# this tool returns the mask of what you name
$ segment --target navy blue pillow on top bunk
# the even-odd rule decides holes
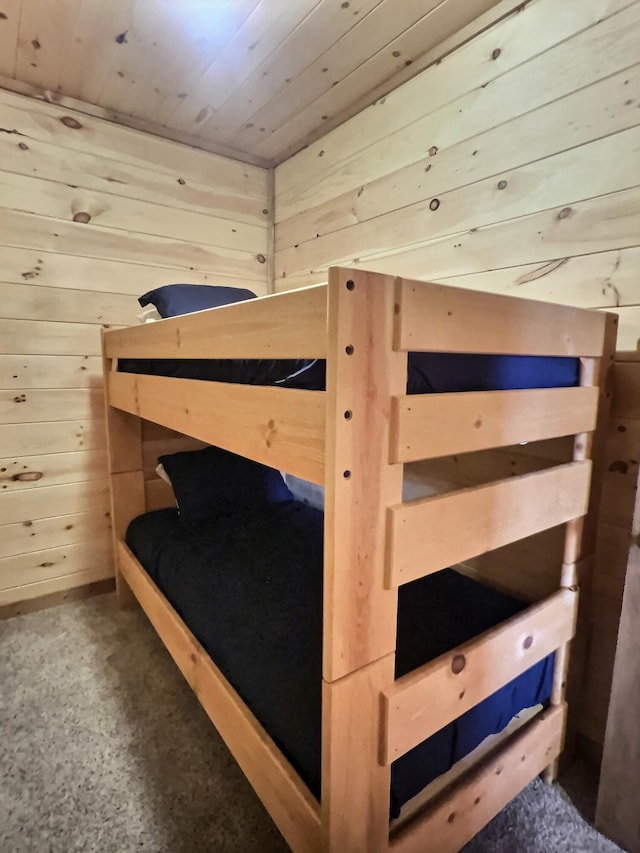
[[[153,304],[162,318],[168,318],[250,299],[257,298],[256,294],[247,289],[224,286],[201,285],[195,284],[169,284],[150,291],[137,299],[142,307]]]

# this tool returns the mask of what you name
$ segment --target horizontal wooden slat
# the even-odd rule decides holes
[[[44,320],[10,319],[0,319],[0,355],[8,354],[57,355],[82,355],[95,356],[100,353],[100,333],[97,325],[72,322],[52,322]]]
[[[274,295],[262,298],[259,303],[251,300],[169,319],[161,322],[114,331],[105,335],[106,356],[112,358],[322,358],[326,355],[326,311],[327,287],[312,287],[291,293]]]
[[[101,423],[104,416],[103,396],[100,389],[86,388],[26,388],[28,389],[0,390],[0,420],[4,423],[28,423],[48,421],[87,420],[95,420]],[[54,365],[58,359],[52,358],[51,361]],[[102,428],[96,425],[96,429]]]
[[[594,387],[577,387],[404,396],[392,398],[391,423],[392,435],[391,462],[405,462],[482,450],[524,442],[535,441],[592,431],[595,427],[598,389]]]
[[[499,812],[533,779],[560,754],[563,747],[566,706],[557,706],[542,713],[489,755],[487,759],[474,768],[451,788],[447,789],[432,806],[391,839],[390,850],[394,853],[422,853],[430,849],[442,853],[456,853]]]
[[[568,641],[574,635],[578,593],[564,588],[545,600],[529,607],[525,611],[401,678],[383,691],[382,735],[383,748],[382,761],[389,764],[524,672]]]
[[[10,423],[0,424],[0,453],[7,456],[34,456],[46,454],[105,449],[106,443],[106,434],[104,422],[98,419],[82,421],[54,421],[35,423]]]
[[[566,306],[551,305],[536,301],[447,287],[429,283],[400,279],[398,283],[400,308],[397,315],[395,345],[399,350],[444,352],[514,354],[557,356],[599,356],[603,349],[605,317],[601,312],[591,312]]]
[[[111,555],[111,538],[107,530],[101,536],[97,536],[91,541],[78,543],[21,554],[0,559],[0,589],[9,589],[72,573],[110,565]],[[109,576],[110,572],[104,571],[103,577]]]
[[[108,509],[109,503],[108,482],[106,477],[101,479],[37,488],[16,492],[0,491],[0,517],[4,524],[16,523],[51,517],[53,512],[57,515],[77,513],[96,508]]]
[[[103,191],[88,189],[7,171],[0,173],[0,195],[4,207],[11,209],[69,221],[79,212],[86,213],[91,223],[116,230],[114,240],[119,238],[119,230],[168,238],[170,240],[184,240],[200,244],[256,253],[267,251],[267,234],[266,219],[259,225],[249,224],[209,214],[180,209],[178,205],[179,215],[165,203],[157,204],[112,194],[108,183]]]
[[[21,603],[70,590],[74,590],[87,585],[92,585],[113,578],[113,567],[110,559],[102,565],[69,573],[0,590],[0,607],[7,608],[11,605],[16,606],[11,610],[22,610]],[[62,601],[50,599],[49,607]]]
[[[9,134],[0,139],[0,159],[5,170],[14,173],[39,177],[58,184],[66,184],[72,172],[75,187],[93,190],[106,190],[111,194],[145,202],[172,207],[184,211],[199,212],[233,221],[266,226],[267,219],[263,212],[267,196],[266,183],[261,195],[251,196],[238,185],[234,191],[223,186],[228,170],[222,165],[215,183],[205,184],[193,180],[177,179],[183,175],[178,172],[173,175],[154,169],[152,160],[145,168],[129,163],[125,163],[94,153],[85,153],[62,146],[31,138],[27,148],[21,148]],[[16,129],[20,130],[21,113],[13,110],[13,116],[17,121]],[[185,152],[185,165],[188,160],[190,152]]]
[[[324,392],[261,386],[249,386],[111,372],[109,376],[109,398],[111,405],[204,441],[317,483],[324,482],[324,444],[325,396]]]
[[[60,254],[53,251],[44,251],[40,248],[26,248],[2,246],[2,280],[11,283],[33,282],[39,285],[66,289],[73,288],[94,292],[127,294],[134,298],[158,286],[181,281],[187,276],[189,282],[199,284],[220,284],[221,274],[214,271],[203,271],[192,261],[187,275],[185,271],[157,265],[157,258],[149,258],[144,264],[82,256],[81,254]],[[266,293],[266,282],[242,277],[234,277],[232,282],[228,282],[238,287],[248,287],[259,295]],[[77,251],[83,252],[80,244]]]
[[[491,483],[397,505],[388,509],[387,535],[388,539],[387,586],[394,587],[466,560],[585,514],[587,510],[591,469],[590,460],[563,465]]]
[[[133,264],[174,267],[181,273],[178,280],[184,279],[192,268],[217,271],[218,281],[235,277],[264,281],[266,277],[266,266],[258,260],[255,254],[226,248],[213,247],[198,243],[130,232],[117,231],[92,223],[86,224],[0,208],[0,231],[2,243],[16,248],[117,261],[125,261]]]
[[[209,186],[217,186],[224,191],[261,199],[266,198],[267,176],[266,170],[192,148],[186,149],[183,145],[165,140],[155,135],[121,127],[117,124],[87,115],[73,115],[81,124],[81,129],[60,123],[61,115],[69,115],[68,109],[42,100],[36,101],[2,90],[0,94],[0,102],[7,125],[18,130],[24,136],[58,145],[64,148],[90,155],[104,156],[123,166],[131,165],[147,170],[152,163],[154,171],[169,175],[174,181],[181,178]]]
[[[5,525],[0,527],[0,558],[24,554],[35,550],[39,551],[102,538],[110,529],[110,511],[106,508],[85,512]],[[55,505],[51,508],[55,511]]]
[[[298,853],[317,853],[320,849],[320,813],[318,804],[279,750],[197,641],[124,544],[120,541],[118,549],[118,563],[122,574],[185,678],[197,695],[200,702],[284,836]]]
[[[35,355],[4,355],[0,360],[0,389],[17,389],[21,391],[32,389],[86,389],[99,387],[102,383],[102,360],[97,356],[57,356]]]
[[[8,491],[16,491],[66,483],[79,482],[106,477],[107,469],[106,450],[92,450],[73,452],[57,453],[32,456],[0,458],[0,485]],[[57,514],[54,507],[53,514]]]
[[[0,317],[6,319],[57,321],[69,324],[126,325],[137,323],[137,315],[141,309],[135,297],[131,295],[115,293],[102,293],[89,290],[54,288],[39,286],[34,281],[23,284],[0,283]],[[1,280],[4,270],[0,270]]]

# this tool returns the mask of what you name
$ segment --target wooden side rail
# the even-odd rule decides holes
[[[563,589],[512,618],[401,678],[382,691],[382,763],[389,764],[485,699],[570,640],[575,630],[578,595],[577,591]]]
[[[428,283],[398,279],[396,286],[396,309],[394,339],[394,350],[414,351],[592,357],[600,356],[603,350],[606,318],[604,314],[583,309]]]
[[[325,393],[265,386],[250,386],[124,373],[110,371],[107,375],[108,391],[110,405],[202,440],[319,484],[324,482],[324,443]]]
[[[506,391],[490,391],[403,396],[392,398],[391,417],[391,442],[390,463],[403,463],[512,445],[522,442],[539,441],[591,431],[595,428],[598,403],[598,389],[594,387],[573,387]]]
[[[320,811],[319,804],[255,718],[123,542],[119,542],[117,557],[120,571],[180,670],[276,824],[295,853],[320,853]]]
[[[434,803],[391,838],[389,849],[390,853],[424,853],[430,849],[439,853],[456,853],[550,763],[554,761],[562,750],[567,706],[561,705],[542,713],[507,740],[505,744],[492,751],[487,758],[442,793]]]
[[[403,503],[388,508],[387,564],[386,585],[391,588],[477,556],[583,515],[587,512],[591,463],[587,460],[569,463],[480,486],[469,487],[452,492]]]
[[[327,286],[321,285],[294,291],[260,298],[259,305],[253,300],[184,315],[154,323],[114,330],[104,334],[105,354],[108,358],[174,359],[179,358],[213,359],[254,358],[324,358],[326,354]]]

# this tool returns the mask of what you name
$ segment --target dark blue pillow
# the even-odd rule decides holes
[[[266,505],[292,500],[293,496],[286,485],[279,471],[216,447],[209,447],[202,450],[181,452],[158,458],[171,481],[182,521],[197,521],[213,515],[259,510]]]
[[[246,288],[190,284],[169,284],[150,291],[137,299],[142,308],[152,303],[162,318],[167,318],[256,298],[256,294]]]

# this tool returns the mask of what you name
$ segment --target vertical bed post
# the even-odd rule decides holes
[[[323,660],[322,849],[363,853],[387,849],[390,770],[379,762],[381,690],[394,680],[397,606],[397,591],[384,588],[387,507],[402,500],[402,464],[389,464],[389,421],[391,396],[406,393],[407,354],[392,351],[396,284],[392,277],[336,268],[331,270],[328,291],[328,318]]]
[[[562,588],[581,590],[575,638],[558,649],[556,655],[551,702],[554,706],[562,704],[568,693],[569,705],[566,754],[569,758],[573,750],[579,714],[579,699],[584,673],[589,613],[589,605],[597,523],[597,514],[601,490],[606,428],[609,418],[611,394],[610,377],[614,359],[618,319],[615,314],[606,314],[602,356],[598,358],[581,359],[580,386],[598,386],[599,392],[597,418],[594,432],[575,435],[573,461],[592,459],[591,489],[588,513],[567,523],[560,584]],[[559,758],[544,770],[543,779],[550,783],[556,780],[559,767]]]
[[[105,410],[105,423],[107,435],[107,451],[110,491],[115,578],[118,604],[122,607],[132,606],[136,601],[118,567],[118,541],[123,539],[129,522],[135,517],[145,511],[145,501],[143,467],[141,421],[138,417],[112,407],[109,400],[109,373],[117,368],[117,359],[112,359],[106,356],[104,330],[102,336],[103,374]]]

